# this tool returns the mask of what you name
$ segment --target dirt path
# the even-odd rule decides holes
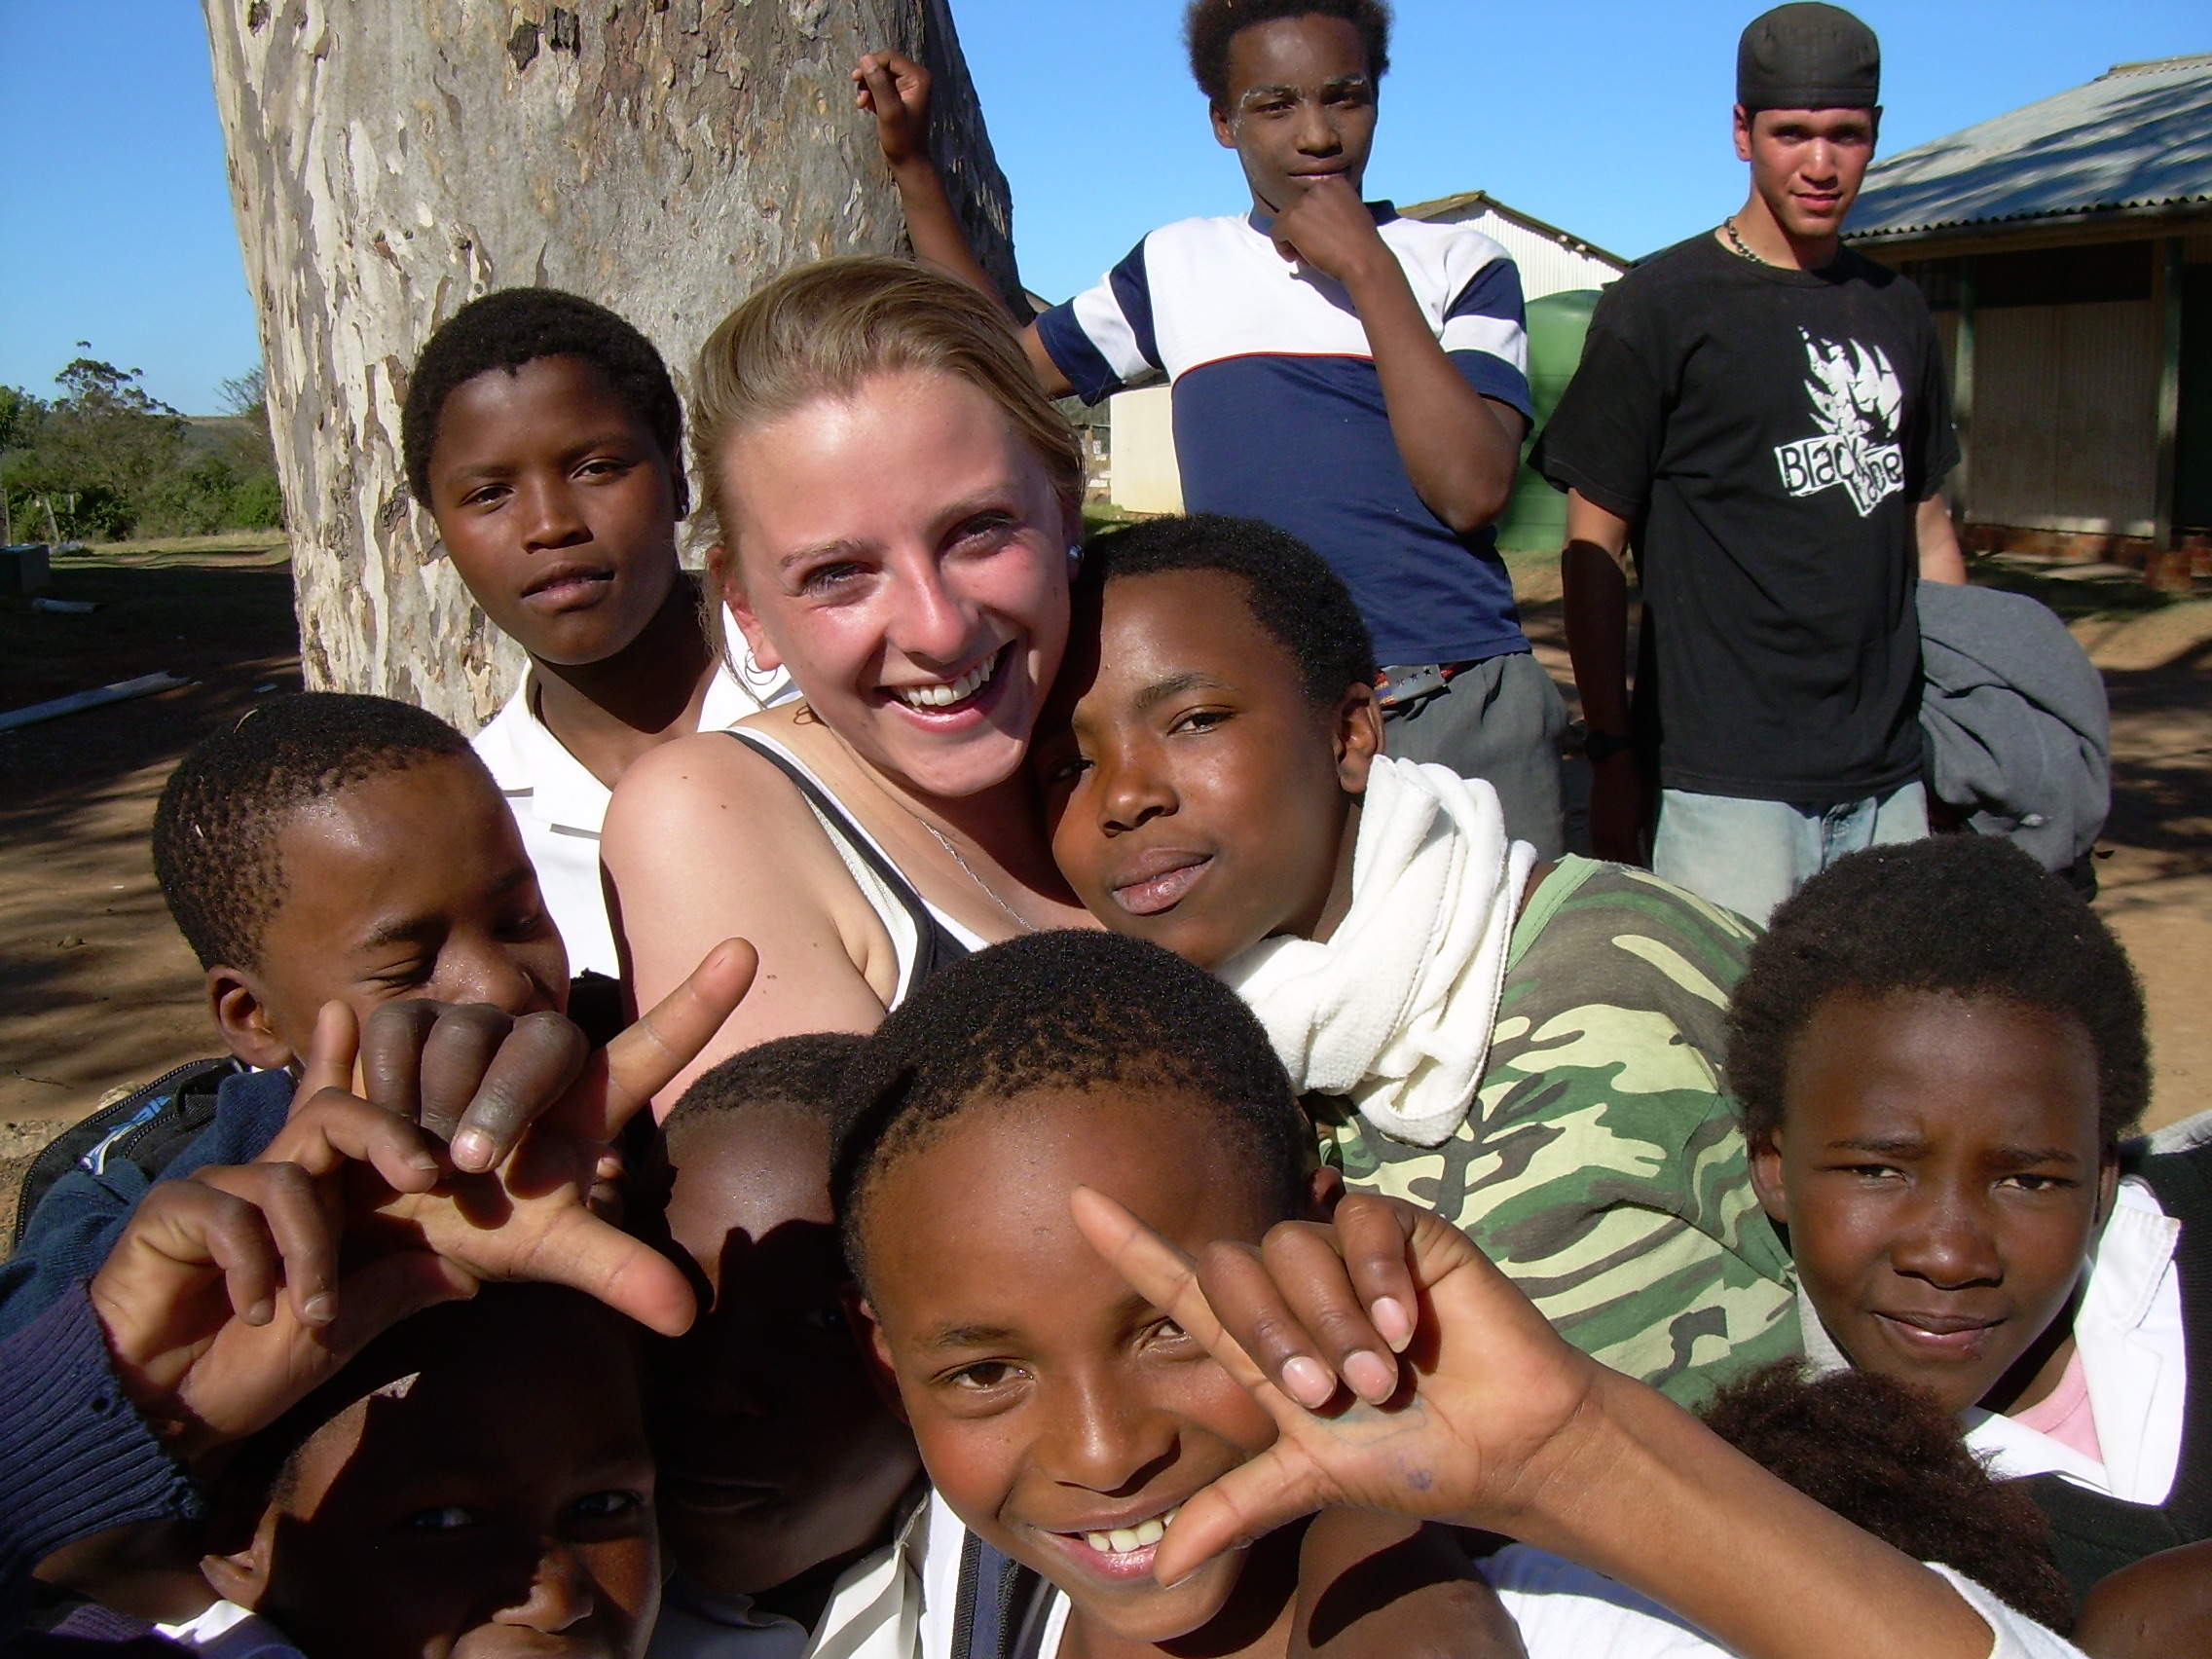
[[[285,552],[266,536],[101,553],[60,561],[48,596],[99,604],[90,616],[31,611],[20,600],[0,600],[0,709],[16,709],[67,693],[166,670],[195,682],[176,690],[0,734],[0,1230],[7,1226],[15,1193],[9,1159],[22,1156],[116,1088],[148,1080],[181,1061],[218,1051],[201,994],[199,969],[174,929],[153,881],[147,843],[154,804],[175,759],[202,733],[276,691],[299,688],[298,647]]]
[[[299,687],[297,642],[284,551],[264,538],[111,549],[60,562],[51,595],[101,605],[91,616],[32,612],[18,600],[0,600],[0,710],[166,669],[193,680],[191,686],[0,735],[0,1237],[13,1205],[13,1163],[112,1091],[216,1050],[193,959],[175,933],[152,879],[147,845],[154,803],[170,767],[197,735],[276,690]],[[2149,989],[2157,1074],[2155,1122],[2172,1121],[2212,1102],[2212,599],[2168,605],[2130,586],[2106,591],[2019,571],[2000,578],[2053,601],[2107,674],[2114,704],[2116,789],[2098,903],[2132,951]],[[1528,624],[1540,657],[1572,698],[1552,560],[1515,560]]]

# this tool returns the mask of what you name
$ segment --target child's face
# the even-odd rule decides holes
[[[578,357],[553,356],[481,374],[453,390],[445,400],[429,463],[430,506],[457,570],[487,615],[535,658],[567,666],[601,662],[629,646],[663,607],[680,575],[675,546],[675,496],[668,460],[645,423],[622,402],[600,370]]]
[[[323,1002],[343,999],[362,1017],[384,1002],[404,998],[491,1004],[515,1014],[565,1008],[569,981],[565,947],[543,904],[510,810],[479,762],[460,756],[424,757],[405,768],[351,784],[296,811],[276,838],[284,895],[264,925],[257,970],[216,967],[207,974],[215,1014],[235,1051],[255,1065],[278,1066],[305,1051]]]
[[[1360,188],[1374,138],[1377,112],[1376,90],[1358,28],[1346,19],[1311,14],[1251,25],[1232,37],[1228,61],[1228,107],[1211,112],[1217,140],[1235,149],[1256,202],[1276,214],[1295,203],[1316,176],[1344,175],[1355,191]]]
[[[754,1595],[879,1542],[897,1502],[920,1472],[912,1436],[877,1394],[844,1314],[847,1274],[830,1205],[830,1132],[818,1117],[778,1103],[685,1122],[666,1149],[675,1176],[664,1218],[673,1241],[695,1263],[706,1283],[705,1312],[687,1335],[659,1354],[652,1428],[662,1469],[659,1507],[672,1563],[695,1582],[716,1593]]]
[[[1998,999],[1909,992],[1875,998],[1839,992],[1821,1004],[1788,1050],[1783,1129],[1774,1146],[1754,1152],[1754,1179],[1770,1216],[1787,1225],[1798,1272],[1825,1324],[1856,1365],[1935,1389],[1949,1410],[1963,1410],[2000,1391],[1996,1404],[2030,1403],[2048,1383],[2022,1392],[2047,1349],[2009,1379],[2046,1330],[2065,1312],[2093,1235],[2111,1200],[2116,1171],[2101,1160],[2096,1063],[2082,1024]]]
[[[1185,571],[1118,579],[1106,585],[1096,633],[1080,626],[1035,751],[1056,863],[1086,906],[1112,930],[1152,940],[1210,971],[1275,933],[1314,936],[1339,915],[1349,892],[1352,805],[1382,741],[1370,692],[1352,687],[1337,710],[1316,710],[1307,697],[1292,656],[1252,616],[1241,578],[1220,571]]]
[[[869,1201],[865,1237],[875,1354],[894,1376],[932,1481],[970,1530],[1056,1583],[1074,1601],[1079,1620],[1098,1622],[1125,1641],[1166,1641],[1203,1627],[1224,1609],[1245,1565],[1242,1551],[1220,1557],[1170,1590],[1151,1576],[1160,1524],[1197,1492],[1272,1445],[1276,1430],[1265,1411],[1181,1329],[1133,1292],[1075,1231],[1067,1200],[1079,1182],[1116,1197],[1173,1242],[1191,1251],[1224,1238],[1256,1243],[1273,1222],[1245,1147],[1218,1130],[1215,1112],[1156,1090],[1100,1087],[1080,1094],[1043,1091],[969,1110],[886,1174]]]
[[[940,799],[977,794],[1015,774],[1066,645],[1069,549],[1077,527],[1039,459],[996,402],[951,373],[903,371],[873,376],[847,397],[823,397],[732,439],[720,461],[730,481],[733,548],[723,550],[724,597],[762,668],[787,667],[814,713],[877,771]]]
[[[631,1345],[587,1309],[571,1323],[540,1317],[495,1320],[424,1371],[351,1405],[309,1438],[245,1551],[207,1562],[208,1576],[222,1594],[264,1614],[316,1659],[638,1659],[659,1603],[660,1565],[652,1513],[653,1480]]]

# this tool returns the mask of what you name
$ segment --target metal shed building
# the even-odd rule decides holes
[[[1965,463],[1951,484],[1970,545],[1979,550],[2036,550],[2140,565],[2160,585],[2186,585],[2194,572],[2212,575],[2212,54],[2118,66],[2092,82],[1875,164],[1845,234],[1853,245],[1915,278],[1927,294],[1948,345]]]

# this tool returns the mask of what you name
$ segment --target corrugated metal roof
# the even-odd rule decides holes
[[[1625,273],[1631,262],[1567,231],[1504,203],[1480,189],[1399,208],[1402,216],[1419,220],[1441,220],[1470,217],[1481,211],[1491,211],[1571,251],[1591,256]]]
[[[2212,202],[2212,54],[2118,66],[2089,83],[1890,158],[1872,166],[1845,234],[1852,239],[1886,237],[1977,223]]]

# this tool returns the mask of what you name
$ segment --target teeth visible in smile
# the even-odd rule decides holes
[[[1100,1554],[1125,1554],[1156,1545],[1161,1540],[1167,1526],[1179,1512],[1179,1505],[1159,1516],[1142,1521],[1132,1528],[1088,1532],[1084,1536],[1088,1546]]]
[[[999,659],[995,653],[954,682],[916,686],[895,687],[896,694],[910,705],[919,708],[946,707],[959,703],[976,692],[990,680]]]

